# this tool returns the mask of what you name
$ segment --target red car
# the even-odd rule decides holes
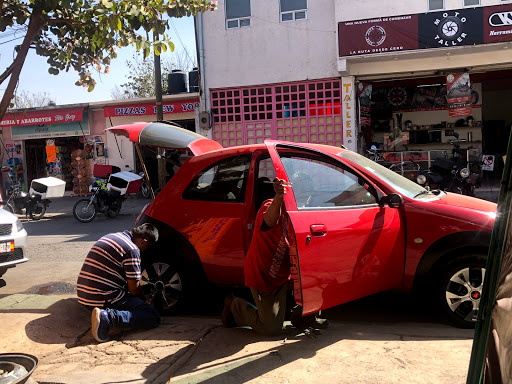
[[[175,175],[139,217],[139,223],[150,222],[157,226],[161,235],[158,252],[144,274],[147,292],[166,309],[176,306],[188,291],[193,291],[203,280],[216,285],[244,286],[244,260],[250,243],[257,211],[262,202],[273,195],[272,181],[275,176],[292,182],[293,186],[285,196],[285,203],[296,237],[296,257],[292,256],[295,301],[304,307],[305,315],[379,292],[390,290],[409,291],[416,288],[427,294],[457,326],[472,326],[475,321],[484,278],[486,258],[497,207],[494,203],[461,195],[429,190],[356,153],[343,148],[318,144],[271,141],[259,144],[222,148],[218,143],[192,132],[165,123],[137,123],[110,128],[115,134],[122,134],[141,144],[188,150],[194,155],[186,159]]]

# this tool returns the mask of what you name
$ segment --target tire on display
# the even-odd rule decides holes
[[[88,223],[92,221],[95,217],[97,213],[97,207],[94,203],[89,205],[90,199],[79,199],[75,204],[73,208],[73,215],[77,221],[84,223]]]
[[[175,314],[183,307],[185,295],[184,294],[184,282],[182,269],[164,262],[158,261],[154,261],[143,266],[142,275],[140,284],[149,303],[162,315],[168,315]]]
[[[436,274],[437,290],[435,297],[436,302],[439,306],[443,314],[449,319],[452,324],[462,328],[473,328],[476,323],[478,307],[480,302],[485,274],[486,259],[486,255],[479,253],[458,256],[440,268]]]
[[[43,201],[38,201],[32,209],[29,215],[29,217],[33,220],[39,220],[45,215],[46,209],[46,205]]]

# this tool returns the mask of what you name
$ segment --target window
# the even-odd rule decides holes
[[[464,0],[464,7],[474,6],[476,5],[480,5],[480,0]]]
[[[280,0],[280,18],[281,22],[291,21],[303,19],[307,19],[307,0]]]
[[[208,201],[243,202],[245,193],[245,189],[251,160],[251,155],[243,155],[224,159],[207,168],[199,173],[190,184],[185,191],[183,195],[184,199]]]
[[[250,0],[225,0],[226,16],[226,27],[229,29],[234,28],[247,27],[251,25],[251,15]]]
[[[310,156],[304,157],[280,153],[282,162],[291,183],[293,183],[291,190],[295,198],[299,210],[303,210],[321,208],[332,208],[349,207],[373,204],[377,204],[376,192],[365,180],[350,171],[320,157],[316,156]]]
[[[428,9],[429,11],[434,10],[440,10],[444,9],[444,0],[429,0],[428,3]]]

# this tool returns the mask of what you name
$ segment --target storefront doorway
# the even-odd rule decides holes
[[[493,159],[492,170],[485,170],[482,174],[484,182],[493,183],[500,180],[503,169],[503,161],[502,156],[506,154],[512,123],[512,110],[506,105],[512,96],[512,70],[488,70],[469,74],[471,91],[471,115],[450,116],[446,86],[448,73],[437,76],[409,79],[357,80],[362,84],[372,86],[370,120],[367,126],[361,125],[360,139],[363,153],[373,144],[384,154],[383,158],[389,160],[385,165],[407,161],[418,162],[423,169],[427,168],[433,159],[441,156],[450,157],[453,147],[449,142],[455,139],[455,134],[464,141],[461,146],[470,162],[482,162],[484,157]]]
[[[27,185],[29,186],[33,179],[41,178],[50,176],[60,178],[66,182],[66,190],[72,190],[73,186],[72,182],[73,178],[71,171],[71,151],[83,148],[83,144],[81,144],[78,137],[59,137],[50,139],[35,139],[25,140],[25,144],[27,171]],[[46,148],[47,144],[52,144],[47,141],[52,140],[56,148],[57,160],[55,163],[48,163],[47,160]]]

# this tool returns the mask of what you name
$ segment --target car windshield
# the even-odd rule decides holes
[[[337,154],[342,158],[357,164],[362,167],[371,172],[395,189],[398,192],[410,198],[423,198],[427,197],[430,198],[434,196],[434,194],[428,192],[425,188],[389,169],[361,155],[351,151],[344,151]]]

